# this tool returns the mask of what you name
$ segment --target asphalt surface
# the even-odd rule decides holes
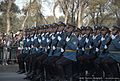
[[[18,65],[12,65],[4,66],[0,65],[0,81],[28,81],[23,79],[25,76],[24,74],[17,74],[16,72],[18,69]]]

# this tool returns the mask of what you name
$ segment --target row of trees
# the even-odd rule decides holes
[[[120,0],[56,0],[55,3],[55,5],[53,10],[55,13],[55,9],[57,6],[61,6],[60,7],[63,12],[65,16],[65,23],[69,22],[73,24],[76,24],[79,28],[82,25],[90,25],[88,24],[93,25],[98,24],[102,25],[100,24],[105,24],[106,22],[107,21],[108,21],[107,24],[108,25],[115,23],[120,25]],[[112,22],[115,21],[117,22]]]
[[[3,31],[8,33],[11,31],[15,32],[19,29],[23,29],[27,27],[30,27],[34,25],[34,26],[42,24],[47,24],[55,22],[57,22],[60,20],[66,23],[71,23],[79,27],[80,27],[83,25],[95,25],[95,24],[111,26],[111,25],[116,24],[120,25],[120,0],[53,0],[53,4],[52,2],[53,6],[54,4],[53,8],[51,8],[53,11],[53,16],[44,17],[44,15],[42,11],[43,6],[43,2],[45,2],[45,1],[49,3],[49,0],[29,0],[26,4],[22,10],[20,10],[18,6],[15,3],[16,0],[4,0],[0,1],[0,31]],[[64,15],[59,18],[55,17],[57,16],[56,12],[56,8],[58,9],[59,7],[60,12],[64,14]],[[24,15],[21,15],[22,14]]]

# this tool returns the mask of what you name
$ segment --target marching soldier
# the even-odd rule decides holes
[[[90,71],[92,71],[92,74],[91,75],[95,74],[95,69],[94,60],[98,57],[100,45],[101,43],[100,44],[101,36],[101,32],[100,34],[101,26],[97,25],[95,25],[94,28],[94,32],[92,38],[92,52],[93,58],[91,59],[92,61],[92,66],[93,64],[92,68],[94,68]]]
[[[49,52],[49,49],[51,49],[49,48],[49,44],[50,44],[51,40],[49,36],[50,35],[50,31],[52,31],[52,29],[50,30],[49,25],[44,25],[44,27],[43,30],[46,30],[41,35],[38,41],[40,42],[39,49],[38,49],[39,56],[37,57],[37,61],[36,61],[39,66],[36,67],[39,68],[39,74],[38,75],[36,75],[36,77],[34,77],[33,79],[36,80],[41,78],[41,79],[44,79],[44,64],[43,63],[44,60],[48,57],[48,52]],[[52,35],[52,34],[51,34]],[[42,77],[42,78],[41,77]]]
[[[73,66],[71,66],[73,62],[76,62],[77,60],[76,56],[77,52],[77,50],[78,46],[77,48],[78,41],[77,37],[74,32],[75,27],[71,25],[68,24],[65,31],[67,36],[65,42],[65,46],[63,55],[60,59],[56,61],[57,67],[59,72],[58,72],[60,77],[62,77],[59,79],[65,79],[65,77],[70,78],[72,74],[72,68],[70,68]],[[70,67],[68,67],[69,65]],[[65,69],[67,70],[64,70]]]
[[[85,72],[87,69],[89,73],[89,77],[90,75],[91,77],[94,72],[94,67],[93,69],[94,65],[94,60],[98,57],[96,56],[97,52],[97,49],[99,44],[100,36],[101,38],[100,31],[100,26],[97,26],[97,24],[94,28],[94,32],[92,35],[92,29],[89,27],[83,27],[82,25],[81,30],[81,36],[78,37],[79,41],[78,48],[79,46],[78,55],[78,60],[79,72],[81,76],[85,76]],[[89,32],[86,32],[87,31]]]
[[[94,57],[93,53],[92,52],[92,37],[93,29],[91,27],[87,26],[86,29],[86,33],[84,45],[84,54],[83,55],[85,67],[84,69],[88,70],[86,71],[91,71],[92,69],[92,64],[93,64],[91,59],[95,58]]]
[[[120,52],[119,49],[120,51],[120,41],[119,43],[120,39],[120,27],[118,26],[113,26],[113,28],[111,34],[111,39],[108,43],[107,45],[107,49],[105,50],[107,50],[109,55],[105,58],[107,59],[103,59],[103,63],[109,67],[110,71],[110,73],[111,73],[113,74],[109,77],[119,77],[120,76],[119,73],[119,67],[117,63],[119,63],[120,61],[120,54],[119,56]],[[107,68],[106,66],[105,68]]]
[[[35,58],[37,54],[37,48],[38,44],[37,33],[37,28],[35,27],[32,28],[32,33],[30,38],[31,42],[31,44],[30,55],[28,57],[29,63],[28,67],[29,67],[28,71],[28,75],[30,73],[33,73],[34,68]]]
[[[34,77],[36,73],[36,71],[38,71],[39,64],[38,63],[38,59],[36,58],[39,58],[42,54],[42,48],[40,47],[42,38],[41,36],[44,32],[44,30],[43,26],[38,27],[34,28],[36,27],[33,28],[35,34],[34,35],[32,39],[33,43],[33,44],[31,51],[31,55],[30,56],[31,60],[30,58],[31,64],[30,63],[31,70],[30,68],[28,74],[27,72],[27,77],[24,78],[26,79],[30,79],[34,78]]]
[[[24,63],[25,61],[25,57],[28,55],[29,51],[28,47],[30,46],[29,41],[31,40],[28,39],[30,34],[29,31],[29,29],[25,29],[25,35],[23,39],[23,45],[22,54],[20,54],[18,58],[19,62],[19,69],[18,73],[21,74],[21,73],[25,73],[25,67]]]
[[[103,69],[105,72],[106,76],[107,76],[111,75],[109,67],[106,65],[107,68],[104,68],[106,67],[101,64],[103,64],[102,61],[103,59],[107,59],[108,53],[109,52],[105,49],[109,48],[107,47],[107,43],[110,41],[110,37],[109,33],[110,31],[108,30],[110,29],[104,26],[102,26],[101,30],[101,34],[100,45],[98,49],[99,53],[98,52],[98,57],[95,61],[95,65],[97,69],[96,71],[97,75],[96,76],[104,77],[103,76]]]
[[[54,36],[52,36],[52,38],[51,43],[49,47],[51,47],[51,50],[50,48],[49,53],[47,59],[43,62],[45,66],[47,74],[47,78],[54,74],[55,72],[55,66],[54,68],[56,60],[58,60],[61,56],[61,52],[62,54],[61,49],[63,47],[60,48],[61,45],[62,47],[64,43],[63,44],[62,37],[60,36],[64,36],[62,31],[64,30],[64,25],[62,24],[60,25],[56,24],[57,26],[55,28],[56,32],[55,30],[56,34],[55,32]],[[60,43],[61,40],[62,43]],[[57,27],[57,31],[56,29]]]
[[[81,32],[78,37],[78,49],[77,56],[78,70],[78,74],[79,72],[80,76],[84,76],[85,69],[83,68],[85,67],[84,62],[84,58],[83,57],[85,49],[84,51],[85,37],[86,39],[85,35],[86,37],[86,27],[82,26],[81,27]]]

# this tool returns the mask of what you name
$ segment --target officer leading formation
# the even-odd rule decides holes
[[[25,73],[26,71],[26,75],[25,79],[28,79],[32,81],[79,81],[80,76],[81,77],[89,77],[94,78],[92,77],[110,78],[108,77],[119,78],[120,76],[119,72],[120,54],[120,26],[114,25],[111,30],[105,26],[103,26],[95,25],[93,28],[89,26],[82,26],[80,29],[73,25],[69,24],[65,24],[62,22],[58,22],[60,23],[55,23],[46,25],[42,25],[42,26],[25,29],[25,34],[22,41],[23,42],[22,51],[20,55],[18,57],[19,69],[18,73]]]

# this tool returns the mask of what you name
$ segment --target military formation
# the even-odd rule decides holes
[[[19,69],[18,73],[25,73],[26,71],[26,77],[23,79],[28,79],[32,81],[79,81],[80,77],[91,77],[89,78],[97,77],[106,78],[112,77],[118,79],[119,79],[120,75],[119,73],[120,53],[120,26],[114,25],[110,30],[108,27],[104,26],[95,25],[94,27],[86,26],[82,26],[80,29],[75,26],[68,23],[69,24],[65,24],[62,22],[57,22],[59,23],[55,23],[47,25],[42,25],[42,26],[25,29],[25,35],[23,39],[23,46],[21,54],[18,57]]]

